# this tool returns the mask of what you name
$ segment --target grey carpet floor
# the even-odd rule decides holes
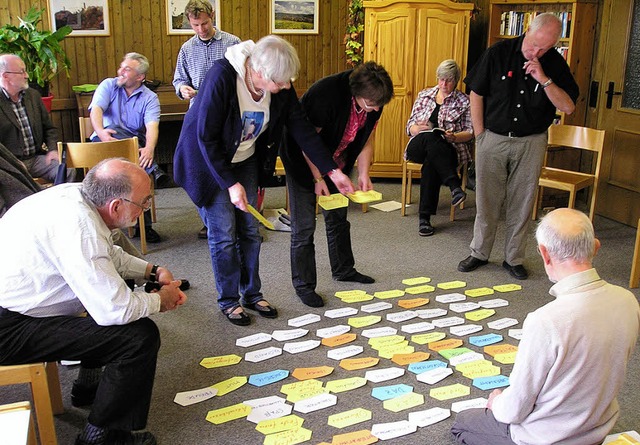
[[[272,320],[255,317],[249,327],[235,327],[223,318],[215,302],[216,294],[206,240],[197,240],[196,234],[202,225],[194,207],[180,188],[157,190],[158,221],[154,226],[165,240],[159,244],[150,246],[149,260],[169,267],[177,277],[187,277],[192,284],[187,304],[176,311],[153,316],[163,336],[148,427],[156,436],[160,444],[262,444],[266,437],[255,429],[256,425],[244,418],[216,425],[205,420],[208,412],[254,399],[272,396],[287,397],[279,391],[282,385],[298,381],[291,374],[284,380],[261,387],[246,384],[232,392],[186,407],[173,403],[176,393],[207,387],[230,379],[278,370],[292,372],[297,368],[328,366],[334,368],[331,374],[320,379],[323,383],[353,377],[363,377],[368,370],[400,367],[405,369],[405,375],[389,381],[367,384],[354,390],[338,393],[336,405],[306,414],[292,411],[304,420],[303,427],[313,432],[309,443],[331,442],[333,436],[370,428],[375,424],[407,420],[409,413],[436,407],[450,409],[452,402],[488,396],[489,392],[472,387],[471,380],[457,372],[432,386],[418,381],[415,374],[382,357],[374,368],[348,372],[326,354],[331,348],[324,346],[299,354],[286,353],[255,364],[244,360],[245,353],[271,347],[283,348],[284,342],[274,340],[246,348],[236,347],[236,339],[250,335],[290,329],[287,320],[307,314],[319,314],[322,320],[304,327],[310,333],[293,341],[318,340],[317,329],[347,324],[347,317],[334,319],[323,316],[326,310],[360,306],[382,300],[348,304],[335,297],[335,292],[358,289],[369,293],[406,288],[402,280],[420,276],[430,277],[432,285],[455,280],[465,281],[466,287],[452,291],[436,290],[430,293],[388,299],[393,308],[374,314],[383,316],[381,322],[366,328],[350,328],[358,336],[350,345],[363,346],[363,352],[353,358],[378,357],[361,332],[365,329],[391,326],[410,341],[411,335],[401,331],[402,326],[427,320],[415,319],[399,323],[388,321],[385,315],[405,310],[398,306],[398,300],[424,297],[431,301],[420,309],[437,308],[449,309],[449,305],[435,301],[437,295],[516,282],[500,267],[503,259],[503,231],[499,231],[490,264],[472,273],[464,274],[456,270],[457,263],[468,255],[475,213],[474,194],[470,193],[465,210],[457,211],[456,222],[448,221],[447,191],[443,189],[440,214],[433,218],[436,235],[426,238],[418,237],[416,206],[410,207],[404,219],[397,210],[388,213],[372,209],[363,214],[358,206],[351,204],[352,241],[358,270],[376,278],[376,283],[368,285],[336,282],[331,279],[322,215],[317,218],[316,253],[318,268],[318,292],[325,296],[325,308],[313,309],[303,305],[294,294],[290,280],[289,233],[264,230],[260,267],[264,296],[279,309],[279,318]],[[517,345],[517,341],[507,335],[509,329],[493,330],[486,323],[505,317],[517,319],[519,329],[527,313],[550,301],[548,282],[531,237],[526,263],[532,277],[520,283],[522,290],[466,300],[477,301],[504,297],[510,305],[495,309],[496,314],[479,322],[484,328],[477,335],[496,333],[504,336],[504,343]],[[602,277],[613,283],[627,288],[636,229],[596,216],[595,231],[603,244],[595,264]],[[613,432],[640,430],[637,408],[640,404],[640,354],[636,349],[620,399],[621,415]],[[55,419],[60,444],[71,444],[87,418],[88,410],[71,407],[68,393],[78,370],[61,366],[60,375],[66,412]],[[371,396],[374,388],[405,383],[424,398],[424,404],[397,412],[384,409],[383,402]],[[386,442],[396,444],[452,444],[449,431],[455,412],[448,419]],[[338,428],[328,425],[328,416],[361,407],[372,412],[372,419],[349,427]],[[457,383],[471,388],[468,396],[442,401],[430,397],[430,390]],[[237,365],[207,369],[198,364],[203,358],[235,354],[243,358]],[[400,200],[400,181],[377,181],[374,187],[383,194],[383,200]],[[29,398],[27,387],[0,387],[0,404]],[[285,205],[284,188],[267,190],[266,208],[279,208]],[[426,346],[409,342],[417,350],[431,353],[430,359],[445,360]],[[485,354],[486,358],[501,367],[502,375],[508,376],[512,365],[502,365]],[[464,346],[478,352],[483,350],[469,344],[468,335],[463,337]],[[448,329],[435,328],[453,338]],[[418,195],[417,183],[414,187],[414,200]],[[449,311],[448,316],[462,315]],[[361,311],[356,316],[369,315]]]

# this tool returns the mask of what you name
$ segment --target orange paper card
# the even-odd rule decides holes
[[[400,300],[398,302],[398,306],[399,306],[406,309],[410,309],[422,306],[428,304],[430,300],[427,298],[414,298],[416,299]]]
[[[417,362],[425,361],[430,357],[430,353],[419,351],[409,354],[396,354],[392,356],[392,361],[397,364],[402,366]]]
[[[296,368],[292,373],[293,377],[299,380],[306,380],[324,377],[332,373],[334,369],[333,367],[325,366],[319,366],[321,367],[303,368]]]
[[[333,347],[349,343],[355,340],[357,336],[355,333],[348,333],[340,335],[326,338],[322,338],[322,344],[329,347]]]
[[[340,362],[340,367],[346,370],[357,370],[372,367],[378,364],[379,360],[378,358],[368,357],[362,357],[364,358],[349,359],[345,359]]]
[[[502,354],[506,353],[515,352],[519,349],[517,346],[505,343],[501,343],[503,344],[498,344],[486,346],[483,349],[484,352],[493,357],[494,357],[498,354]]]
[[[463,341],[459,339],[446,339],[444,340],[438,341],[428,344],[429,349],[434,351],[438,351],[446,349],[453,349],[462,346]]]
[[[367,445],[372,444],[378,442],[378,438],[372,435],[369,430],[361,430],[359,431],[338,435],[334,435],[332,440],[331,445]]]

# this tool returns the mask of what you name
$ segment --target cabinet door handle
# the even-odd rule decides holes
[[[615,87],[614,89],[615,83],[613,82],[609,82],[608,84],[608,88],[606,92],[607,97],[606,106],[607,110],[612,108],[612,104],[613,96],[616,95],[622,95],[622,91],[615,91]]]

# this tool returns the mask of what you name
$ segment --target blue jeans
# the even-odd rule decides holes
[[[238,305],[241,295],[244,303],[252,304],[262,299],[261,282],[259,275],[259,259],[261,243],[257,220],[249,213],[237,209],[231,202],[227,189],[218,189],[212,196],[209,204],[198,208],[200,215],[208,229],[208,241],[218,297],[218,304],[221,311]],[[235,177],[245,189],[248,201],[255,208],[257,201],[258,173],[256,156],[253,156],[247,160],[232,166]]]

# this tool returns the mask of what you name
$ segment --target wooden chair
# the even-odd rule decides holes
[[[632,263],[632,267],[630,276],[629,287],[632,288],[638,288],[640,284],[640,220],[639,218],[637,229],[634,252]]]
[[[60,414],[64,411],[57,366],[54,362],[8,366],[0,366],[0,386],[20,384],[30,384],[36,416],[36,420],[41,445],[57,445],[57,440],[54,423],[53,414]]]
[[[139,155],[137,137],[105,142],[72,142],[66,143],[66,154],[67,166],[70,168],[82,168],[87,171],[104,159],[116,157],[122,157],[138,165]],[[143,215],[142,212],[139,218],[140,231],[140,249],[143,254],[147,253],[146,237]],[[62,159],[63,142],[58,142],[58,148],[60,159]],[[134,228],[129,228],[130,237]]]
[[[548,135],[548,147],[564,147],[586,151],[594,153],[590,173],[555,168],[546,166],[547,158],[546,153],[541,173],[533,211],[533,219],[537,219],[537,212],[542,200],[543,189],[547,187],[569,192],[568,208],[575,208],[576,192],[587,187],[592,187],[589,208],[589,217],[593,221],[604,142],[605,131],[584,127],[565,125],[550,125]]]

